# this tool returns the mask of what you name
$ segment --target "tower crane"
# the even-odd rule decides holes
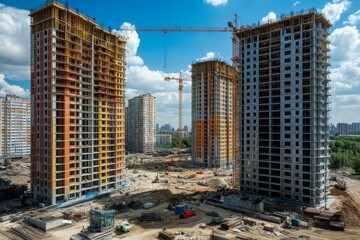
[[[236,69],[236,73],[239,74],[240,56],[239,57],[240,44],[239,39],[235,33],[239,30],[238,25],[238,15],[234,14],[235,18],[233,22],[229,22],[227,27],[220,28],[212,27],[135,27],[125,27],[121,28],[121,31],[136,31],[159,32],[163,32],[165,33],[172,32],[232,32],[232,59],[233,65]],[[234,113],[234,134],[235,138],[233,142],[234,142],[234,153],[232,181],[233,189],[240,191],[240,166],[238,158],[238,151],[239,143],[237,139],[239,135],[238,122],[240,120],[239,116],[235,110]],[[179,78],[171,77],[167,77],[163,80],[167,81],[174,80],[179,80],[179,136],[178,151],[179,157],[181,160],[181,147],[182,143],[181,139],[182,117],[182,95],[183,81],[188,81],[182,77],[180,72]],[[238,74],[236,77],[233,92],[234,90],[234,109],[238,109],[238,99],[240,92],[239,84],[238,83],[239,79]]]
[[[182,119],[182,103],[183,85],[183,81],[191,81],[190,79],[186,79],[182,77],[182,72],[180,72],[179,75],[179,77],[165,77],[164,80],[166,81],[175,80],[179,82],[179,88],[178,86],[179,94],[179,116],[178,138],[178,156],[179,160],[182,160]]]
[[[165,32],[163,33],[172,32],[233,32],[233,30],[229,24],[229,27],[222,27],[224,28],[218,27],[134,27],[123,27],[119,30],[124,31],[137,31],[156,32]]]

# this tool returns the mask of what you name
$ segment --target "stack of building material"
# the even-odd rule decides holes
[[[237,226],[241,224],[242,222],[243,221],[239,218],[235,218],[237,219],[233,219],[228,221],[221,224],[221,228],[225,230],[228,230]]]
[[[158,221],[163,219],[158,215],[155,213],[142,213],[140,217],[139,218],[140,221],[148,221],[146,222],[154,221]]]
[[[171,240],[175,239],[175,234],[171,233],[172,232],[166,231],[164,228],[164,230],[159,232],[158,238],[161,239],[167,240]]]

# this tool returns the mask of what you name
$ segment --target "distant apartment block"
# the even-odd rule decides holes
[[[152,152],[155,150],[156,136],[156,125],[155,121],[156,103],[156,98],[149,94],[145,94],[133,98],[128,101],[128,107],[126,107],[126,150],[130,152]]]
[[[158,133],[157,135],[156,133],[156,143],[167,145],[171,144],[172,140],[172,135],[170,134],[162,134]]]
[[[360,135],[360,122],[354,122],[352,123],[338,123],[335,128],[334,124],[330,124],[330,135]]]
[[[350,123],[348,126],[348,134],[351,135],[359,135],[360,133],[360,123],[358,122],[353,122],[355,123]]]
[[[349,135],[349,124],[347,123],[338,123],[337,126],[337,134],[340,135]]]
[[[235,135],[233,133],[233,95],[235,76],[235,68],[221,61],[215,60],[199,62],[192,65],[192,147],[192,160],[195,164],[207,167],[225,167],[231,165],[233,160],[234,152],[233,144]]]
[[[191,137],[190,136],[190,133],[186,131],[180,131],[176,130],[178,131],[168,131],[164,132],[172,135],[172,137],[177,138],[179,137],[179,133],[180,134],[182,139],[187,138]]]
[[[0,98],[0,157],[7,157],[9,158],[30,156],[30,145],[31,141],[30,126],[30,118],[31,114],[30,107],[30,99],[25,99],[12,95],[8,95]]]
[[[125,37],[114,33],[97,25],[95,20],[70,9],[54,0],[38,9],[32,9],[30,13],[31,21],[31,98],[32,109],[31,126],[32,139],[31,154],[31,180],[33,199],[49,204],[61,204],[70,200],[85,199],[114,191],[125,186],[124,170],[125,166],[125,105]]]
[[[311,10],[306,13],[284,16],[279,20],[255,26],[243,27],[236,33],[239,39],[239,64],[238,111],[239,121],[237,121],[239,134],[240,187],[242,192],[313,206],[324,205],[329,189],[328,175],[329,153],[328,121],[329,117],[329,51],[328,30],[331,24],[323,15]]]

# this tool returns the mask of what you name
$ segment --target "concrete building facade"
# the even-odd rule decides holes
[[[0,139],[1,143],[0,150],[0,157],[12,158],[17,157],[23,157],[30,156],[30,114],[30,99],[25,99],[12,95],[7,95],[0,99]]]
[[[152,152],[155,150],[156,138],[156,125],[155,121],[156,105],[156,98],[149,94],[144,94],[133,98],[128,101],[128,106],[126,109],[126,150],[130,152]]]
[[[347,123],[338,123],[337,126],[337,131],[338,135],[349,135],[349,124]]]
[[[234,145],[233,122],[233,95],[235,75],[235,68],[222,61],[213,60],[194,63],[192,66],[192,128],[192,159],[193,163],[199,165],[207,167],[226,167],[231,165],[233,161],[234,152],[233,143]]]
[[[317,206],[325,203],[328,192],[329,138],[328,134],[329,104],[329,52],[328,29],[332,24],[322,15],[312,10],[306,13],[284,16],[279,20],[255,26],[243,27],[236,33],[239,39],[239,58],[238,117],[240,182],[240,188],[243,192],[306,205]]]
[[[156,136],[156,143],[167,145],[170,145],[172,141],[172,135],[170,134],[157,133]]]
[[[3,150],[5,145],[5,141],[4,137],[5,133],[4,120],[4,98],[0,98],[0,157],[4,157],[4,150]]]
[[[124,173],[125,163],[125,108],[124,104],[125,96],[125,37],[111,32],[98,26],[94,20],[54,1],[36,9],[32,9],[30,13],[31,19],[31,131],[32,138],[31,155],[31,180],[33,199],[49,204],[61,204],[70,200],[93,197],[97,195],[107,193],[123,187],[125,183]]]
[[[359,135],[360,133],[360,123],[358,122],[354,122],[349,124],[349,128],[348,131],[349,135]]]

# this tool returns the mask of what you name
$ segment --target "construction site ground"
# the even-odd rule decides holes
[[[219,188],[230,187],[232,178],[230,170],[199,168],[194,168],[189,161],[177,161],[176,156],[154,157],[142,155],[135,155],[127,164],[131,166],[126,171],[128,182],[127,189],[92,201],[66,208],[48,209],[35,208],[31,211],[24,210],[23,217],[44,215],[58,217],[71,216],[83,216],[70,218],[72,223],[49,231],[45,233],[24,223],[22,219],[12,222],[0,222],[0,239],[70,239],[71,235],[78,233],[89,225],[89,209],[116,209],[116,227],[123,219],[127,219],[133,226],[130,232],[125,233],[115,230],[113,234],[113,239],[156,239],[159,232],[164,229],[173,233],[177,233],[176,239],[210,239],[212,233],[225,239],[347,239],[360,239],[360,182],[356,180],[346,179],[348,190],[342,191],[331,186],[331,191],[329,211],[342,213],[346,227],[346,231],[333,231],[313,227],[286,229],[281,225],[249,217],[239,213],[210,205],[199,200],[207,191],[214,191]],[[227,231],[221,230],[220,225],[204,225],[211,222],[213,217],[206,214],[213,211],[217,212],[222,218],[237,218],[246,217],[256,222],[255,226],[234,227]],[[196,216],[186,219],[180,219],[174,212],[167,209],[170,199],[179,199],[188,205],[191,210],[196,212]],[[155,203],[154,207],[147,209],[141,208],[137,210],[128,207],[124,207],[131,202]],[[141,222],[138,217],[144,213],[153,213],[162,219],[158,221]],[[275,227],[276,231],[264,231],[264,225]],[[19,208],[9,213],[21,212],[23,210]],[[25,237],[20,237],[22,232]]]

